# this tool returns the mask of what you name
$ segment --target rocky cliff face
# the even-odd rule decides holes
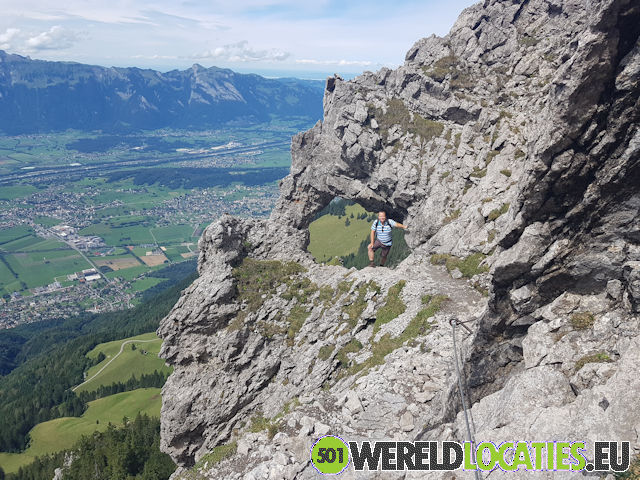
[[[421,39],[409,50],[403,67],[365,74],[347,83],[338,77],[327,79],[323,121],[292,139],[292,172],[282,181],[280,198],[268,222],[223,217],[206,230],[200,241],[199,279],[188,289],[157,331],[164,340],[161,354],[175,369],[163,390],[162,446],[181,466],[174,478],[317,478],[307,453],[314,439],[328,432],[356,440],[404,439],[466,440],[453,363],[451,317],[469,321],[470,335],[458,330],[476,440],[631,440],[634,455],[640,453],[640,378],[637,374],[640,348],[640,133],[638,129],[640,77],[640,4],[631,0],[488,0],[465,10],[447,36]],[[356,200],[368,209],[385,208],[411,229],[405,237],[413,252],[398,268],[354,270],[315,264],[305,250],[311,218],[335,196]],[[386,473],[382,478],[414,478]]]

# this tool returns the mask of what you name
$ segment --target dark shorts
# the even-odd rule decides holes
[[[374,242],[372,249],[374,251],[378,249],[379,247],[381,250],[381,256],[386,257],[391,247],[391,245],[385,246],[387,245],[382,244],[377,238]]]

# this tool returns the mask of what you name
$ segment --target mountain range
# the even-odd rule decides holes
[[[216,127],[232,122],[248,123],[268,121],[272,116],[321,118],[324,81],[289,79],[269,79],[253,74],[240,74],[231,70],[216,67],[206,68],[197,64],[186,70],[173,70],[165,73],[149,69],[93,66],[79,63],[36,60],[0,50],[0,128],[0,133],[17,134],[59,131],[68,129],[97,130],[114,133],[167,127],[182,128],[199,128]]]

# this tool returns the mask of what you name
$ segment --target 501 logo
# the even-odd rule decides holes
[[[324,436],[315,442],[311,449],[311,460],[314,467],[320,474],[339,474],[346,469],[350,461],[350,455],[348,446],[340,437],[334,436]]]

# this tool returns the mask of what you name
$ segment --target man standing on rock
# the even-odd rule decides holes
[[[392,245],[392,237],[391,232],[394,227],[404,228],[406,231],[407,227],[402,224],[391,219],[387,220],[386,211],[382,210],[378,214],[378,219],[373,222],[371,229],[371,241],[368,247],[368,256],[370,261],[369,266],[371,267],[375,267],[374,260],[374,253],[379,247],[381,250],[381,259],[380,266],[382,266],[386,263],[387,257]]]

